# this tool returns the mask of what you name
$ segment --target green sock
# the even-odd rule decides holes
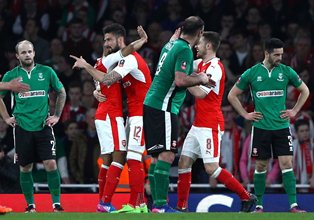
[[[153,201],[155,201],[156,197],[156,184],[154,174],[155,169],[156,165],[157,164],[151,163],[148,171],[148,177],[150,185],[151,191],[151,193]]]
[[[282,173],[283,185],[285,190],[288,195],[288,198],[290,206],[295,203],[297,202],[296,199],[296,179],[294,173],[292,169],[286,169],[288,170],[283,170]]]
[[[20,185],[25,198],[28,205],[30,204],[34,204],[34,196],[33,181],[32,172],[20,172]]]
[[[154,204],[157,206],[161,206],[167,204],[167,200],[169,184],[169,172],[171,165],[171,164],[164,161],[158,160],[156,165],[154,174],[156,187],[155,186],[156,191],[156,195],[155,193],[156,199],[154,200]]]
[[[266,182],[266,172],[260,173],[256,173],[255,171],[254,176],[254,192],[257,197],[257,201],[256,205],[264,206],[263,205],[263,196],[265,192]]]
[[[48,185],[52,199],[53,203],[60,203],[60,191],[61,193],[60,184],[60,178],[58,170],[55,170],[47,172],[47,177]]]

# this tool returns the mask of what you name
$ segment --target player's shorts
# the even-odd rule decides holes
[[[14,129],[14,139],[16,154],[16,160],[20,166],[25,166],[32,163],[37,162],[41,162],[47,160],[56,159],[56,148],[55,139],[54,135],[53,128],[49,126],[45,126],[41,131],[27,131],[20,127],[21,126],[16,125]]]
[[[254,127],[252,128],[251,147],[250,153],[252,157],[263,160],[266,160],[270,158],[278,158],[278,156],[282,156],[293,155],[293,151],[292,138],[289,128],[282,129],[278,130],[266,130]]]
[[[141,154],[143,153],[145,149],[145,145],[143,127],[143,116],[132,116],[134,117],[130,117],[127,119],[126,134],[127,132],[128,142],[127,149],[133,151],[137,152]]]
[[[160,153],[166,151],[171,151],[175,153],[177,152],[178,127],[178,116],[172,113],[163,111],[149,107],[149,106],[144,105],[143,112],[144,131],[145,137],[145,142],[147,153],[151,155],[156,156]]]
[[[106,120],[95,120],[95,124],[98,137],[100,145],[100,153],[103,154],[109,154],[115,151],[126,151],[126,144],[127,144],[123,117],[116,117],[110,118],[107,114]]]
[[[219,128],[213,130],[212,128],[198,127],[192,126],[184,142],[181,154],[187,156],[191,158],[195,161],[198,158],[202,158],[204,163],[210,163],[219,162],[220,156],[221,138],[222,140],[223,131],[220,131]]]

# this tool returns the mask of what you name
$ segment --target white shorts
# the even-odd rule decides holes
[[[126,131],[128,138],[128,150],[134,151],[142,154],[143,153],[145,149],[145,145],[143,129],[143,116],[132,116],[134,117],[129,117],[127,120],[127,124]]]
[[[101,154],[108,154],[113,152],[114,151],[126,151],[126,136],[123,117],[119,117],[111,118],[107,115],[106,120],[95,120],[95,124],[98,137],[100,145],[100,150]]]
[[[220,156],[220,152],[221,140],[223,133],[220,129],[216,130],[209,128],[201,127],[203,128],[192,126],[184,142],[181,154],[187,156],[191,158],[195,161],[198,158],[202,158],[204,163],[210,163],[219,162]]]

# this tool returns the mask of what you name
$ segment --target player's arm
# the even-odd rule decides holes
[[[13,127],[15,126],[16,122],[15,118],[14,117],[10,117],[10,115],[9,115],[6,107],[3,100],[3,96],[0,96],[0,113],[4,121],[9,125]]]
[[[194,87],[189,87],[188,89],[191,94],[195,97],[199,99],[201,99],[205,98],[208,93],[201,88],[201,86],[192,86]]]
[[[230,91],[228,95],[228,100],[230,103],[236,110],[239,114],[247,120],[257,121],[261,120],[263,116],[262,115],[260,112],[252,112],[248,113],[244,108],[241,103],[238,97],[239,96],[243,93],[243,90],[239,89],[235,84]]]
[[[29,91],[29,86],[28,84],[22,83],[19,81],[22,79],[18,78],[16,78],[8,82],[0,82],[0,90],[9,90],[15,92],[24,92]]]
[[[140,38],[141,39],[136,40],[132,42],[128,45],[122,49],[121,48],[121,53],[123,57],[127,56],[132,53],[138,50],[147,42],[148,38],[146,33],[142,26],[138,26],[137,29],[138,34]]]
[[[57,93],[56,103],[55,106],[55,110],[54,115],[48,116],[46,120],[46,124],[50,126],[54,126],[59,120],[61,116],[66,99],[66,93],[64,87],[62,87]]]
[[[282,111],[280,117],[285,119],[287,120],[291,118],[295,117],[295,116],[300,110],[306,101],[309,95],[309,90],[307,86],[303,81],[300,86],[296,88],[299,90],[300,94],[297,101],[295,105],[292,109],[289,109]]]

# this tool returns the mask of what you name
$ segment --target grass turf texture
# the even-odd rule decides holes
[[[236,213],[232,212],[226,213],[218,212],[220,213],[188,213],[170,214],[162,213],[134,214],[118,214],[96,213],[27,213],[9,213],[5,215],[0,215],[0,220],[66,220],[86,220],[84,219],[93,220],[134,220],[188,220],[192,219],[203,220],[207,220],[211,219],[218,220],[283,220],[281,219],[290,220],[296,220],[300,219],[305,220],[314,220],[314,213],[298,213],[300,214],[292,213]]]

